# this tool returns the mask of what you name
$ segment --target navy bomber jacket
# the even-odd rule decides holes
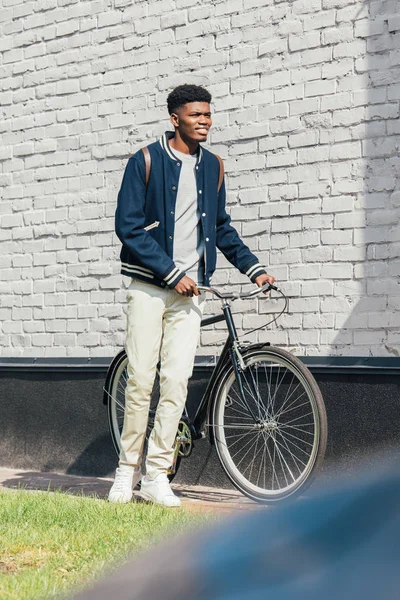
[[[130,157],[126,166],[118,198],[115,219],[116,232],[122,244],[121,255],[121,273],[161,287],[173,288],[185,274],[177,268],[172,258],[174,241],[175,207],[181,164],[168,144],[168,139],[174,136],[173,132],[166,132],[159,141],[152,143],[148,147],[151,157],[151,167],[148,185],[145,180],[145,164],[143,152],[140,150]],[[217,247],[231,263],[254,282],[256,277],[266,272],[255,256],[242,241],[234,227],[230,224],[231,220],[225,209],[225,183],[223,182],[218,193],[219,161],[214,154],[200,146],[196,167],[198,201],[201,217],[201,224],[205,242],[204,260],[205,264],[204,285],[210,285],[211,277],[216,267]]]

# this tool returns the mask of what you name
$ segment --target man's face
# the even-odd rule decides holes
[[[206,141],[209,129],[212,124],[210,104],[205,102],[190,102],[178,108],[175,113],[171,114],[171,121],[175,128],[177,127],[182,138],[190,141],[199,143]]]

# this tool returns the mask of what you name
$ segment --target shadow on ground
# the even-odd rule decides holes
[[[11,490],[16,490],[20,489],[34,491],[61,491],[68,494],[106,499],[113,480],[109,478],[86,477],[52,473],[45,473],[37,471],[28,471],[7,469],[3,468],[0,472],[0,488],[5,488]],[[182,485],[173,483],[174,491],[181,499],[184,508],[198,512],[213,512],[224,513],[239,512],[243,510],[255,509],[259,506],[235,490],[227,490],[202,486],[196,486]],[[134,502],[143,502],[138,488],[134,492]]]

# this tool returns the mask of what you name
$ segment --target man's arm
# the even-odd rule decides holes
[[[116,233],[122,244],[128,248],[131,254],[160,278],[164,280],[169,288],[174,288],[186,274],[179,270],[173,261],[162,248],[145,229],[145,217],[144,208],[146,191],[145,176],[145,167],[143,153],[139,152],[130,158],[127,163],[118,197],[115,219],[115,225]]]

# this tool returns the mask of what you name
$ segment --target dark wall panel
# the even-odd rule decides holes
[[[72,369],[69,373],[55,370],[28,372],[22,370],[0,371],[1,386],[0,459],[2,466],[96,476],[106,476],[112,474],[117,464],[117,460],[108,431],[107,411],[102,402],[105,371],[77,371]],[[329,430],[325,474],[339,473],[355,474],[360,461],[368,460],[374,465],[380,460],[381,451],[385,450],[393,457],[400,456],[400,375],[317,373],[315,373],[326,402]],[[224,486],[229,484],[216,458],[215,452],[206,439],[196,442],[192,456],[183,462],[176,481],[189,484]],[[206,385],[209,372],[204,368],[196,369],[189,387],[189,412],[192,413]]]
[[[3,392],[1,396],[0,453],[0,460],[3,466],[65,472],[76,474],[87,474],[99,476],[105,476],[115,469],[116,457],[108,431],[106,407],[102,403],[102,391],[105,373],[75,373],[68,374],[55,372],[25,373],[14,372],[8,375],[0,373]]]

